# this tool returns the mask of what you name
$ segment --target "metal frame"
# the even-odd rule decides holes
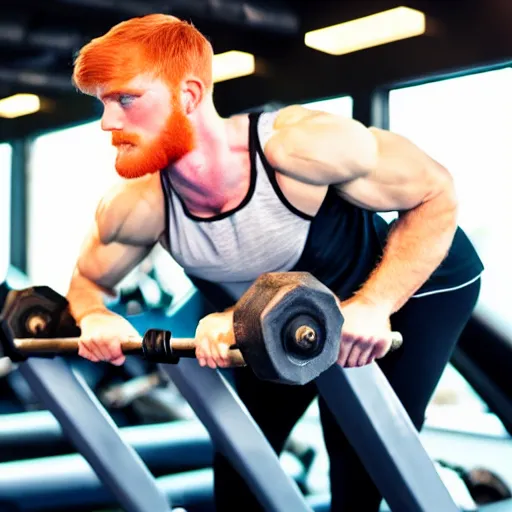
[[[277,455],[241,401],[220,373],[207,367],[200,367],[196,360],[183,360],[177,365],[161,365],[161,370],[169,376],[207,429],[215,446],[231,463],[245,481],[265,510],[276,512],[312,512],[296,483],[284,472]]]
[[[110,490],[125,510],[131,512],[169,512],[172,508],[167,498],[161,491],[149,470],[135,450],[123,440],[116,425],[86,384],[80,380],[63,360],[30,359],[19,365],[19,370],[34,392],[58,420],[65,434],[88,462],[106,487]]]
[[[432,461],[423,446],[416,428],[381,370],[376,363],[361,368],[345,369],[335,365],[318,377],[316,383],[320,393],[326,402],[341,428],[350,441],[372,479],[393,512],[453,512],[459,510],[438,474]]]
[[[459,510],[438,474],[432,461],[423,446],[416,428],[379,367],[374,363],[363,368],[345,369],[335,365],[316,379],[318,389],[342,429],[347,436],[388,505],[395,512],[454,512]],[[269,511],[310,510],[293,483],[282,471],[278,458],[240,400],[219,372],[201,367],[193,360],[183,360],[177,365],[161,365],[161,370],[169,376],[208,430],[215,444],[245,480],[261,504]]]
[[[31,144],[25,140],[17,140],[10,142],[12,148],[11,169],[10,208],[10,264],[26,274],[27,270],[28,256],[27,251],[28,229],[28,214],[27,209],[28,181],[27,164],[31,147]]]
[[[419,436],[406,411],[378,366],[374,363],[363,368],[345,369],[335,365],[316,379],[317,387],[388,504],[394,512],[448,512],[458,510],[421,443]],[[134,450],[122,440],[119,431],[98,400],[62,360],[31,359],[20,365],[20,370],[33,390],[56,417],[68,437],[127,511],[154,512],[170,510],[170,505],[159,490],[154,479]],[[208,431],[214,444],[230,461],[265,509],[273,512],[312,511],[297,485],[283,470],[278,456],[233,389],[219,371],[200,367],[196,360],[182,359],[178,365],[160,365],[161,371],[170,377]],[[191,321],[195,316],[204,314],[200,294],[193,293],[166,317],[155,318],[153,328],[163,324],[176,326],[175,335],[189,335],[197,322]]]
[[[275,512],[304,511],[312,512],[295,481],[284,472],[278,457],[240,399],[220,372],[206,367],[200,367],[195,359],[182,359],[178,365],[160,365],[160,370],[169,377],[208,431],[213,443],[230,461],[245,481],[258,500],[267,510]],[[200,318],[212,311],[211,306],[200,292],[194,290],[188,297],[169,311],[169,318],[155,318],[152,327],[159,328],[171,328],[174,337],[186,337],[193,336]]]
[[[393,512],[450,512],[459,510],[438,474],[433,462],[422,445],[418,432],[388,381],[376,363],[361,368],[345,369],[335,365],[318,377],[316,383],[320,393],[353,446],[382,495]],[[278,459],[246,410],[245,406],[235,394],[220,373],[208,368],[201,368],[195,360],[182,360],[177,366],[161,365],[161,370],[170,377],[208,430],[214,442],[252,488],[258,499],[272,511],[304,510],[304,504],[281,501],[279,495],[296,494],[288,487],[289,481],[274,486],[283,479],[276,465]],[[176,320],[187,312],[194,302],[197,309],[201,296],[197,295],[180,311],[176,311]],[[186,330],[175,333],[180,336],[191,335]]]

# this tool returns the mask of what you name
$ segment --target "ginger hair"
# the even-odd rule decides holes
[[[162,79],[174,88],[189,75],[202,81],[208,91],[213,87],[212,69],[213,51],[211,44],[192,24],[169,15],[161,14],[151,14],[134,18],[118,23],[102,36],[93,39],[79,50],[75,60],[72,79],[77,89],[86,94],[94,96],[98,86],[122,86],[140,74],[148,74],[153,77]]]

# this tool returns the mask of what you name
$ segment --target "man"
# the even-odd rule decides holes
[[[271,113],[244,115],[223,119],[217,114],[212,97],[212,47],[193,26],[167,15],[151,15],[123,22],[84,47],[77,56],[73,77],[77,88],[103,102],[102,129],[112,132],[112,142],[117,148],[116,170],[127,180],[106,195],[98,206],[95,222],[84,243],[68,292],[71,310],[83,330],[79,353],[88,360],[124,363],[119,341],[137,334],[128,322],[105,309],[102,298],[158,243],[163,246],[204,291],[215,286],[219,311],[200,320],[196,334],[198,361],[213,368],[226,366],[227,345],[222,341],[233,332],[231,307],[259,274],[270,271],[309,270],[337,294],[345,320],[338,363],[347,368],[378,362],[418,429],[422,426],[425,409],[478,298],[482,265],[467,237],[456,226],[457,205],[452,178],[445,168],[401,136],[333,115],[292,106]],[[278,453],[298,419],[316,396],[316,386],[284,386],[258,381],[248,368],[234,370],[234,381],[240,396]],[[320,397],[319,406],[330,466],[332,510],[378,510],[381,497]],[[214,460],[216,504],[218,509],[260,510],[249,490],[219,453]],[[392,329],[403,333],[404,346],[387,356]],[[399,219],[389,228],[376,211],[400,211]]]

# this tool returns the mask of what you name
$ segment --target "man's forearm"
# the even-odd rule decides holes
[[[72,316],[74,317],[78,324],[87,315],[93,312],[109,312],[108,308],[104,305],[104,293],[113,293],[103,289],[85,277],[76,269],[72,277],[67,295]]]
[[[424,284],[446,256],[452,243],[457,226],[456,214],[457,210],[456,204],[450,193],[446,192],[401,215],[393,227],[388,237],[382,258],[366,282],[356,294],[357,297],[383,308],[391,314],[399,310],[416,291]]]

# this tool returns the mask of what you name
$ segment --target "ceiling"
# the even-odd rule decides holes
[[[19,92],[34,92],[44,97],[43,112],[11,120],[0,119],[0,140],[23,137],[36,132],[96,117],[100,114],[98,102],[75,92],[70,80],[74,54],[87,41],[105,32],[113,25],[128,18],[154,12],[170,13],[190,21],[210,39],[216,53],[231,49],[247,50],[257,57],[257,75],[218,84],[214,92],[220,114],[228,114],[273,101],[286,103],[346,93],[355,94],[381,85],[489,63],[512,59],[512,0],[420,0],[407,1],[383,0],[55,0],[2,0],[0,19],[0,98]],[[429,15],[429,33],[424,36],[334,58],[304,46],[303,36],[306,31],[383,10],[399,4],[419,8]]]

